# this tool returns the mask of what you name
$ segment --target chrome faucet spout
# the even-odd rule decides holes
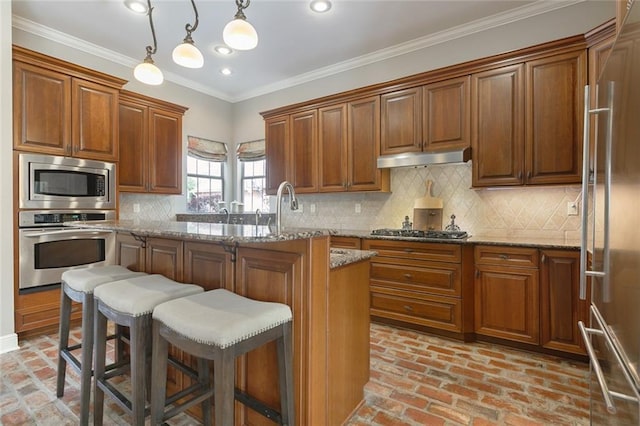
[[[282,229],[281,224],[281,206],[282,196],[285,188],[289,194],[290,200],[289,199],[290,210],[298,210],[298,202],[296,198],[294,188],[292,184],[284,180],[279,186],[277,191],[276,200],[276,219],[277,233],[280,234]]]
[[[226,208],[222,208],[221,210],[220,208],[220,212],[223,212],[226,216],[226,224],[229,224],[230,219],[230,215],[228,210]]]
[[[257,209],[255,213],[255,225],[258,226],[259,224],[259,219],[260,219],[262,215],[260,209]]]

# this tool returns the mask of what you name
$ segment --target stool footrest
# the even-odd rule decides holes
[[[70,366],[77,372],[80,373],[81,371],[81,362],[71,351],[78,348],[68,347],[70,348],[64,348],[60,350],[60,356],[62,356],[68,364]],[[124,360],[118,363],[113,363],[105,366],[105,370],[108,371],[112,370],[128,362],[128,360]],[[92,368],[91,373],[93,377],[94,372]],[[77,346],[82,346],[80,345],[74,345]]]
[[[191,398],[185,402],[171,408],[164,413],[163,421],[171,418],[191,407],[200,403],[205,400],[213,397],[213,391],[206,386],[199,384],[194,384],[187,388],[168,397],[165,404],[172,404],[176,401],[190,394],[194,394]]]
[[[234,396],[237,401],[245,405],[253,410],[258,413],[271,420],[272,420],[278,424],[282,424],[281,413],[268,406],[250,395],[237,388],[235,388]]]
[[[182,372],[189,376],[191,378],[195,380],[198,380],[198,372],[194,370],[194,369],[183,363],[179,361],[175,358],[169,355],[167,360],[168,364],[178,369]]]
[[[106,380],[98,380],[96,384],[97,384],[104,393],[109,395],[119,406],[130,414],[132,414],[132,404],[130,400],[118,389]],[[145,416],[149,415],[149,407],[145,407]]]

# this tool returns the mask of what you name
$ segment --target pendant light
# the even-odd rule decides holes
[[[194,0],[191,1],[195,15],[195,21],[193,27],[191,24],[187,23],[185,27],[187,33],[182,44],[180,44],[172,51],[172,58],[176,64],[189,68],[201,68],[204,63],[203,55],[194,44],[191,34],[195,31],[198,25],[198,12]]]
[[[250,0],[246,0],[246,5],[244,0],[236,0],[236,4],[238,9],[234,19],[226,25],[223,31],[223,38],[225,43],[230,47],[237,50],[250,50],[256,47],[258,43],[258,36],[256,31],[252,25],[246,21],[246,17],[243,12],[243,10],[250,6]]]
[[[157,50],[157,43],[154,26],[153,27],[151,0],[148,0],[148,14],[153,40],[153,48],[150,46],[146,46],[146,52],[147,54],[143,62],[135,67],[134,72],[134,77],[140,82],[151,85],[158,85],[162,84],[164,78],[161,70],[155,65],[151,55],[155,54]]]

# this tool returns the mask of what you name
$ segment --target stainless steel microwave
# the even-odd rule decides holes
[[[19,207],[25,209],[115,209],[115,164],[106,162],[58,156],[21,153],[19,157]]]

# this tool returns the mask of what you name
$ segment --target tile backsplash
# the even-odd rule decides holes
[[[521,187],[492,189],[471,189],[471,162],[463,164],[447,165],[431,165],[426,167],[391,169],[391,193],[351,193],[297,195],[303,211],[290,211],[284,204],[282,222],[285,227],[306,227],[357,230],[369,230],[379,228],[400,228],[405,216],[409,216],[412,221],[414,200],[425,196],[427,180],[433,180],[432,195],[443,199],[443,227],[449,222],[449,218],[453,213],[460,228],[474,235],[505,237],[511,235],[525,237],[540,237],[540,232],[551,238],[579,239],[580,229],[580,216],[567,216],[567,202],[580,200],[580,186]],[[175,220],[176,212],[184,212],[184,197],[121,193],[120,199],[120,219],[163,220]],[[138,205],[140,212],[134,212],[134,205]],[[358,204],[361,212],[355,212]]]

